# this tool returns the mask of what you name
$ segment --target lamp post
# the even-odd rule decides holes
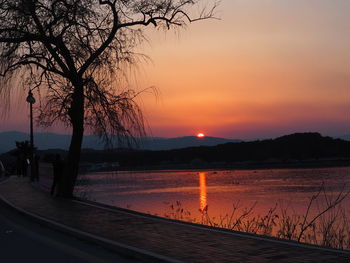
[[[35,98],[34,98],[31,90],[29,90],[26,100],[30,105],[30,172],[31,170],[30,178],[32,182],[34,179],[34,157],[34,147],[33,128],[33,105],[35,102]]]

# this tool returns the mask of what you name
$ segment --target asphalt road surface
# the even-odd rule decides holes
[[[124,263],[141,262],[135,259],[122,256],[107,250],[99,246],[83,241],[48,228],[44,227],[37,223],[32,221],[13,210],[6,207],[0,201],[0,263],[20,263],[24,262],[45,263],[81,263],[85,262],[104,263],[119,262]]]

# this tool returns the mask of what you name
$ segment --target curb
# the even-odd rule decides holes
[[[16,211],[20,214],[28,217],[32,220],[40,224],[55,230],[74,237],[84,241],[88,241],[95,244],[129,258],[134,258],[139,260],[143,262],[176,263],[183,263],[183,261],[178,260],[165,256],[142,249],[127,245],[108,239],[73,228],[32,213],[25,210],[16,206],[9,201],[0,194],[0,201],[9,208]],[[6,180],[0,182],[0,185],[4,183],[9,179],[4,179]]]

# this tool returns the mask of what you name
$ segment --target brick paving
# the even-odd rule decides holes
[[[48,193],[39,190],[28,183],[27,179],[12,177],[0,185],[0,195],[14,205],[32,213],[70,227],[130,246],[149,251],[185,262],[267,262],[350,262],[350,253],[346,254],[336,251],[325,250],[308,247],[296,246],[287,242],[282,243],[266,240],[262,240],[226,231],[212,231],[205,227],[195,227],[188,224],[175,223],[169,220],[161,220],[116,209],[112,211],[107,209],[96,207],[70,200],[50,197]]]

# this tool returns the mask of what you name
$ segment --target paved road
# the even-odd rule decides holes
[[[0,203],[0,263],[32,262],[39,263],[43,262],[58,263],[83,263],[87,262],[102,263],[119,262],[123,263],[140,262],[133,259],[120,256],[104,249],[104,248],[93,245],[69,236],[41,226],[38,224],[29,220],[16,212],[9,209]]]

